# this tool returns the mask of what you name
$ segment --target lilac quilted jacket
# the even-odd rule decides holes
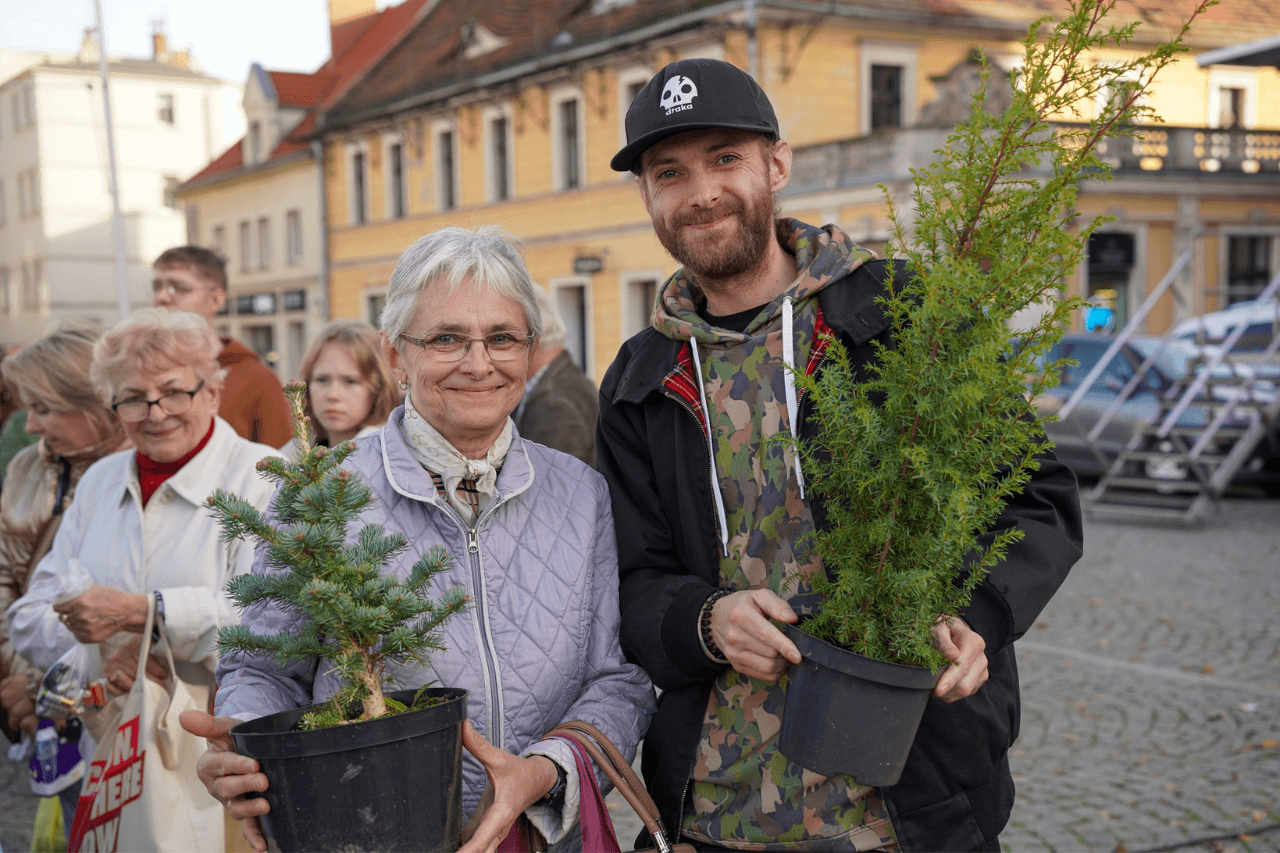
[[[401,579],[429,547],[442,544],[455,560],[450,570],[435,580],[433,595],[460,584],[473,604],[444,626],[445,652],[436,654],[428,671],[415,667],[393,671],[395,689],[414,688],[428,681],[468,689],[468,718],[490,742],[516,754],[526,754],[542,734],[563,720],[580,719],[598,725],[631,760],[655,707],[651,682],[639,667],[625,662],[618,640],[619,616],[616,545],[610,500],[603,477],[575,458],[516,437],[497,480],[497,499],[482,513],[473,532],[437,495],[430,476],[410,454],[399,428],[401,407],[380,433],[360,439],[344,466],[360,472],[377,499],[350,527],[351,537],[368,522],[405,534],[411,547],[387,567]],[[340,685],[323,660],[312,659],[282,668],[267,658],[223,658],[218,665],[217,714],[247,719],[328,699]],[[297,618],[278,609],[254,606],[244,613],[243,622],[259,634],[295,629]],[[464,751],[464,816],[473,811],[487,783],[483,767]],[[267,571],[260,548],[252,571]]]

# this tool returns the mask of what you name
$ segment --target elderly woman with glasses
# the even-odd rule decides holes
[[[43,671],[75,643],[101,644],[109,693],[126,693],[134,681],[139,643],[148,612],[148,596],[154,593],[180,677],[197,697],[211,694],[218,628],[238,621],[238,614],[224,591],[230,578],[251,569],[253,546],[225,538],[203,501],[220,487],[265,508],[272,486],[256,472],[256,463],[276,450],[244,440],[216,414],[224,381],[217,358],[222,345],[203,319],[193,314],[145,308],[116,326],[96,343],[90,375],[101,399],[114,410],[135,449],[106,456],[86,470],[47,555],[37,565],[25,594],[8,609],[10,638],[18,653]],[[215,803],[212,813],[192,816],[206,826],[210,850],[223,850],[223,819]],[[87,573],[93,584],[67,601],[66,579]],[[149,670],[162,678],[168,668],[153,657]]]
[[[405,534],[413,546],[386,569],[403,578],[420,554],[442,544],[455,560],[436,590],[464,586],[472,605],[443,628],[447,651],[434,655],[430,671],[413,668],[393,672],[395,688],[410,688],[432,681],[469,690],[464,771],[464,851],[494,850],[523,812],[557,849],[578,849],[578,779],[573,758],[561,742],[541,737],[562,721],[581,719],[597,725],[631,758],[654,710],[653,688],[641,669],[626,662],[620,649],[616,546],[608,492],[602,478],[578,459],[519,438],[510,417],[521,398],[542,323],[532,281],[509,235],[488,226],[472,231],[452,227],[423,237],[402,255],[392,276],[381,323],[390,369],[407,397],[378,435],[356,439],[357,448],[344,464],[368,483],[378,500],[351,528],[350,536],[371,521]],[[236,719],[247,719],[330,698],[339,686],[331,666],[319,660],[283,668],[265,658],[235,657],[220,662],[216,721],[188,711],[182,723],[211,740],[197,770],[212,794],[246,822],[245,834],[257,851],[267,849],[255,817],[269,810],[265,798],[239,799],[240,795],[268,788],[253,760],[235,754],[227,732]],[[302,630],[298,616],[255,607],[245,613],[244,623],[257,631]],[[260,560],[254,572],[271,571]]]

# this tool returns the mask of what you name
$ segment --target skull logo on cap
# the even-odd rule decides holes
[[[677,75],[668,80],[664,88],[661,98],[661,104],[665,109],[667,116],[678,110],[692,109],[692,99],[698,95],[697,87],[689,78]]]

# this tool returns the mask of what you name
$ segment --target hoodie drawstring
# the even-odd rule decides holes
[[[795,384],[795,361],[793,327],[793,313],[792,298],[786,297],[783,302],[782,324],[785,398],[788,413],[790,431],[793,439],[798,439],[798,408]],[[801,466],[801,455],[797,449],[793,455],[801,500],[805,498],[804,478]]]
[[[728,558],[728,525],[721,492],[718,472],[715,460],[715,444],[711,426],[710,409],[705,392],[697,341],[693,336],[689,340],[694,364],[693,365],[704,415],[704,420],[711,465],[712,488],[720,530],[722,553]]]

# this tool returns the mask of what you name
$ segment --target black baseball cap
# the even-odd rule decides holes
[[[690,130],[724,128],[754,131],[779,136],[778,122],[768,98],[753,78],[730,63],[709,59],[685,59],[668,64],[646,84],[630,105],[625,122],[627,143],[611,160],[611,168],[618,172],[636,171],[644,151],[664,139]]]

